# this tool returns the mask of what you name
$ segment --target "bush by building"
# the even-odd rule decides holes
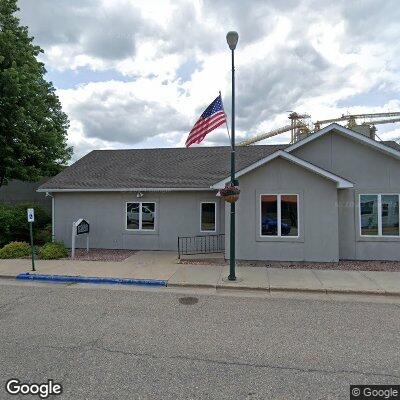
[[[0,204],[0,247],[5,245],[13,241],[26,242],[30,242],[29,226],[27,219],[27,208],[34,208],[35,212],[35,221],[33,224],[34,237],[49,224],[51,223],[51,218],[40,206],[33,204],[8,205],[4,204]]]
[[[34,235],[34,241],[35,245],[42,245],[44,244],[52,241],[52,228],[51,224],[45,226],[45,227],[41,229],[36,231]]]
[[[4,259],[21,258],[29,257],[31,253],[31,247],[28,243],[24,242],[16,242],[16,241],[5,245],[4,247],[0,249],[0,259]]]
[[[47,243],[40,248],[39,251],[39,257],[42,259],[59,259],[68,257],[68,251],[64,244],[61,242],[50,242],[52,243]]]

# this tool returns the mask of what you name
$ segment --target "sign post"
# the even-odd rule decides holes
[[[29,224],[30,230],[31,252],[32,250],[32,271],[35,271],[35,261],[34,250],[33,235],[33,231],[34,213],[34,209],[32,208],[28,209],[27,210],[27,219]]]
[[[86,251],[89,252],[89,235],[90,227],[88,221],[85,220],[81,218],[72,224],[72,239],[71,254],[71,258],[74,259],[75,255],[75,242],[76,236],[84,234],[86,234]]]

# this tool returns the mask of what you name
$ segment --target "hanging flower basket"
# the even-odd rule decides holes
[[[240,189],[236,186],[228,186],[224,188],[219,190],[219,195],[224,198],[225,201],[230,203],[234,203],[239,199]]]

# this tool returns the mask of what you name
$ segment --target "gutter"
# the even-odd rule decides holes
[[[51,193],[86,192],[169,192],[192,191],[214,191],[217,189],[210,188],[206,188],[201,188],[122,188],[90,189],[81,188],[79,189],[68,189],[46,188],[40,188],[35,191],[37,192]]]

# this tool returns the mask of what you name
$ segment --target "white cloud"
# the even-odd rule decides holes
[[[60,71],[85,66],[93,70],[112,70],[129,78],[131,82],[112,81],[91,83],[58,91],[63,105],[71,118],[70,141],[79,153],[93,147],[145,146],[149,147],[183,145],[187,133],[202,111],[221,89],[228,115],[230,111],[230,57],[225,40],[225,33],[232,28],[238,30],[240,35],[236,56],[237,96],[237,136],[242,138],[287,124],[287,110],[311,113],[313,120],[338,116],[347,112],[372,112],[398,110],[400,105],[397,100],[400,89],[400,42],[399,8],[395,0],[382,3],[370,0],[357,2],[318,0],[270,0],[231,2],[224,0],[131,1],[125,0],[20,0],[22,18],[45,51],[46,67]],[[212,145],[226,143],[226,131],[220,130],[205,142]],[[378,127],[385,137],[391,137],[399,132],[395,125]],[[185,79],[181,79],[179,69],[189,63],[196,66]],[[381,99],[375,106],[369,99],[374,96]],[[273,139],[278,142],[288,137],[284,135]]]
[[[160,82],[158,86],[154,80],[140,80],[133,82],[124,82],[110,81],[83,85],[75,89],[59,90],[58,93],[67,113],[75,124],[80,124],[82,133],[88,138],[95,138],[112,143],[136,144],[154,136],[172,131],[183,131],[189,127],[190,123],[186,116],[170,105],[167,96],[159,86],[163,86]],[[155,102],[150,94],[159,89],[161,95]],[[166,87],[165,92],[171,93],[171,87]],[[169,95],[176,97],[176,92]]]

